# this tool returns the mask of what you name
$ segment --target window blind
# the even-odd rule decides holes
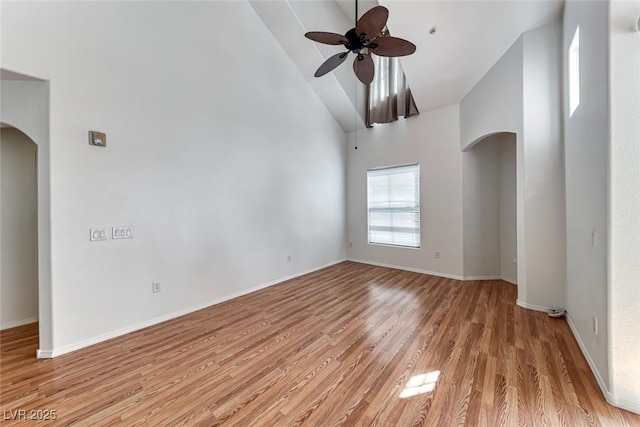
[[[383,244],[416,248],[420,247],[420,215],[419,164],[369,170],[367,174],[368,238],[369,243]]]

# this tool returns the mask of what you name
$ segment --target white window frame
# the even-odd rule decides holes
[[[367,235],[369,244],[418,249],[421,247],[420,208],[420,167],[419,163],[392,166],[372,169],[367,170]],[[397,191],[393,192],[392,175],[404,175],[409,172],[414,175],[408,192],[402,193]],[[384,191],[378,192],[376,198],[373,192],[374,178],[384,178],[388,178],[387,187],[387,196],[385,200]],[[389,214],[388,222],[384,223],[384,217],[374,218],[375,213]]]

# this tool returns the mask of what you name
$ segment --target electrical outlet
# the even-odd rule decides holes
[[[436,259],[440,259],[440,253],[439,251],[435,251],[434,256]]]
[[[597,236],[596,230],[592,230],[591,235],[591,243],[592,247],[596,247],[596,242],[597,244],[596,238],[596,234]]]
[[[161,283],[159,282],[153,282],[152,285],[152,291],[153,293],[157,293],[161,292]]]

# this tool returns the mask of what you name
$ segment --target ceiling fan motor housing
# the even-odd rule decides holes
[[[355,28],[353,28],[344,34],[347,39],[345,43],[346,48],[354,53],[359,54],[363,48],[369,47],[370,41],[369,37],[366,33],[357,34]]]

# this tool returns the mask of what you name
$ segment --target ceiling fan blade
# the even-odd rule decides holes
[[[345,43],[347,40],[346,36],[340,34],[327,32],[306,32],[305,37],[309,39],[320,43],[332,45],[337,45]]]
[[[403,39],[395,37],[381,37],[376,39],[374,43],[377,47],[369,49],[378,56],[393,57],[409,55],[414,53],[417,47],[412,43]]]
[[[373,60],[369,54],[359,54],[355,59],[353,64],[353,68],[355,73],[358,78],[363,84],[368,85],[373,81],[375,69]]]
[[[316,77],[320,77],[326,74],[334,69],[344,62],[349,52],[343,52],[332,56],[325,61],[317,70],[314,75]]]
[[[386,25],[389,13],[388,9],[382,6],[376,6],[365,13],[358,21],[356,25],[356,32],[358,36],[363,33],[367,34],[369,40],[372,40],[380,34]]]

